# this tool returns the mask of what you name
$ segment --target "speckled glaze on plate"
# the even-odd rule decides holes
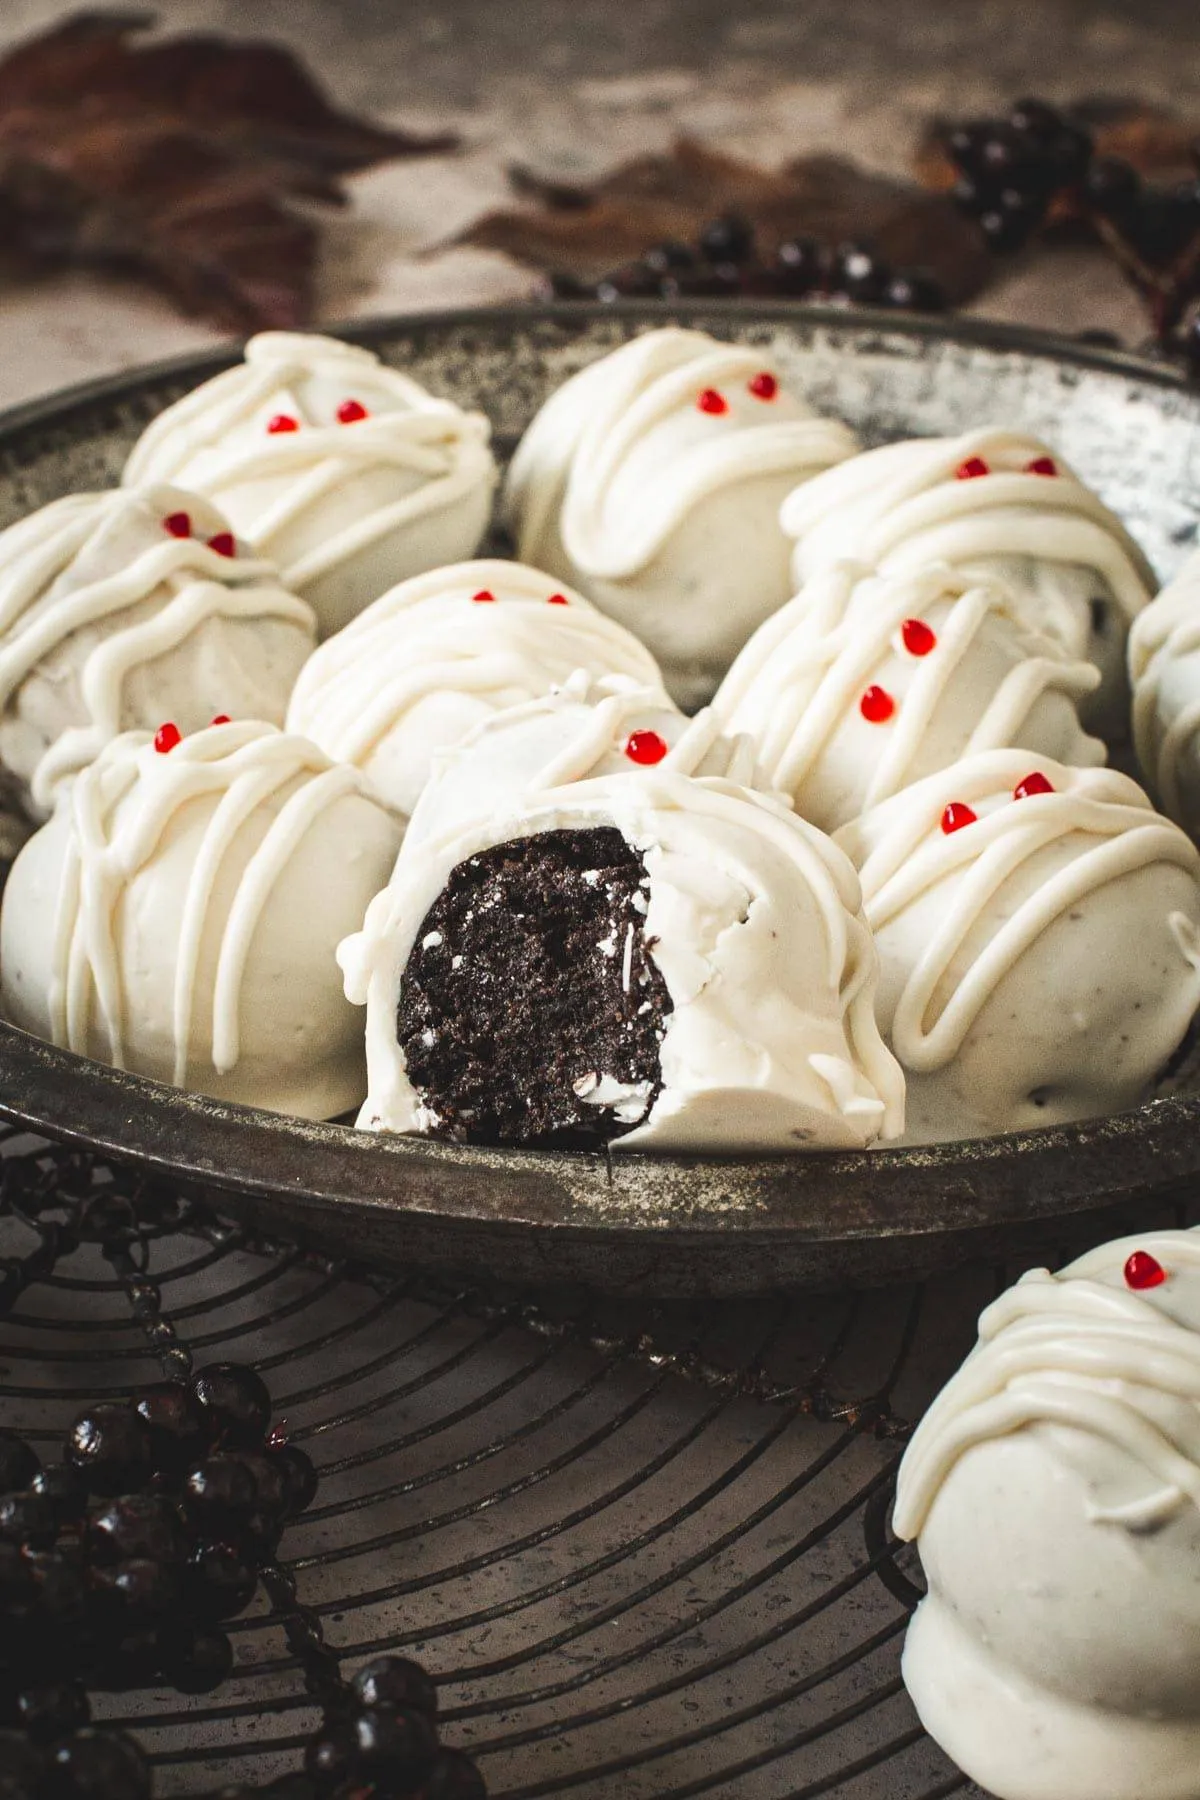
[[[1067,1237],[1099,1240],[1187,1201],[1200,1185],[1200,1099],[1176,1094],[1112,1118],[1002,1138],[872,1153],[753,1159],[481,1150],[391,1139],[211,1101],[106,1069],[0,1024],[0,1114],[174,1180],[220,1192],[225,1209],[326,1248],[396,1267],[419,1263],[459,1273],[659,1295],[755,1293],[786,1286],[827,1288],[909,1278],[975,1255],[1031,1257]],[[869,443],[1000,422],[1047,436],[1126,521],[1165,579],[1193,546],[1200,512],[1200,396],[1154,365],[1020,331],[792,306],[630,304],[495,310],[382,322],[350,332],[435,391],[489,412],[505,453],[548,393],[578,368],[647,326],[676,322],[768,348],[820,409],[847,420]],[[59,395],[0,417],[0,526],[63,493],[115,483],[134,437],[159,408],[232,360],[232,355],[193,359]]]

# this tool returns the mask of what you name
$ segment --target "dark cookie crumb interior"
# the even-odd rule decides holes
[[[402,980],[396,1027],[410,1081],[439,1120],[432,1134],[458,1142],[596,1147],[640,1124],[661,1092],[660,1044],[671,1002],[663,977],[648,954],[644,926],[649,884],[643,859],[615,828],[597,827],[546,832],[499,846],[458,864],[420,928]],[[646,1084],[628,1100],[623,1119],[605,1098],[615,1084]]]

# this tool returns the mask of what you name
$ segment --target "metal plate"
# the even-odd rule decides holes
[[[392,1268],[416,1263],[538,1282],[579,1282],[617,1292],[673,1295],[753,1293],[776,1287],[877,1284],[980,1255],[1032,1256],[1071,1219],[1096,1238],[1133,1227],[1149,1203],[1185,1196],[1200,1169],[1200,1100],[1172,1097],[1110,1119],[992,1140],[866,1154],[750,1159],[476,1150],[389,1139],[223,1104],[107,1070],[0,1025],[0,1114],[175,1179],[220,1191],[225,1209]],[[1046,434],[1129,524],[1164,577],[1177,567],[1195,538],[1200,442],[1200,397],[1157,366],[1001,328],[955,327],[819,309],[720,304],[681,309],[648,303],[482,312],[385,323],[351,333],[437,391],[488,411],[507,449],[550,389],[645,325],[677,321],[766,347],[822,409],[845,419],[870,442],[999,422]],[[113,483],[140,428],[161,406],[231,359],[208,357],[72,392],[0,419],[0,525],[67,491]]]

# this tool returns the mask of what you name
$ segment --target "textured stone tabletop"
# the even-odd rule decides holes
[[[307,56],[342,103],[408,127],[454,126],[465,139],[462,155],[385,167],[354,182],[354,207],[329,223],[320,287],[320,314],[324,320],[509,299],[528,292],[529,274],[496,254],[438,247],[507,194],[504,169],[513,159],[571,175],[588,174],[638,150],[664,147],[681,128],[717,146],[770,163],[814,149],[835,149],[883,171],[905,167],[923,121],[936,109],[962,115],[1034,90],[1058,101],[1102,93],[1171,101],[1200,115],[1200,9],[1173,1],[1041,0],[1037,8],[1000,0],[954,5],[928,0],[641,0],[634,6],[614,0],[429,0],[253,0],[161,0],[156,10],[163,29],[213,28],[281,39]],[[216,341],[216,334],[134,284],[78,273],[50,282],[10,283],[0,290],[0,404]],[[1145,332],[1140,310],[1115,272],[1093,252],[1065,249],[1012,265],[972,311],[1068,331],[1104,325],[1135,345]],[[0,45],[41,28],[70,10],[43,0],[6,0],[0,12]]]

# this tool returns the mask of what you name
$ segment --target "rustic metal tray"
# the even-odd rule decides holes
[[[1176,1094],[1114,1118],[985,1141],[872,1153],[753,1159],[476,1150],[389,1139],[206,1100],[90,1063],[0,1024],[0,1115],[179,1183],[219,1193],[223,1210],[390,1269],[418,1265],[532,1282],[577,1283],[625,1294],[712,1295],[885,1283],[979,1256],[1033,1257],[1073,1227],[1094,1238],[1134,1227],[1149,1207],[1188,1198],[1200,1168],[1200,1099]],[[573,371],[649,323],[681,322],[768,347],[822,408],[849,421],[869,443],[999,421],[1046,434],[1128,523],[1164,577],[1177,567],[1195,538],[1200,396],[1157,365],[1020,331],[814,308],[719,303],[681,309],[654,302],[500,310],[384,322],[351,332],[433,388],[488,411],[506,451],[547,393]],[[152,413],[232,358],[192,359],[59,395],[0,417],[0,525],[64,492],[115,482],[129,446]]]

